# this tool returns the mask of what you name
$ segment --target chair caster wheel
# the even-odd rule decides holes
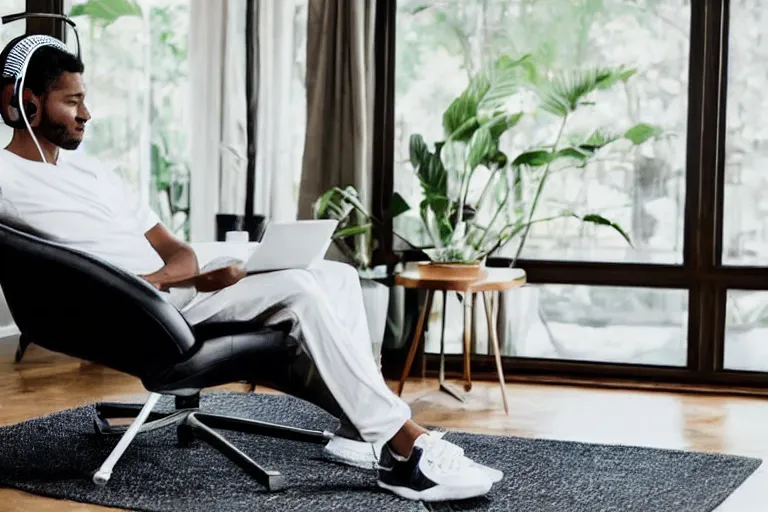
[[[102,470],[98,470],[93,476],[92,480],[94,484],[99,485],[97,486],[104,487],[108,483],[111,477],[111,472],[107,472]]]

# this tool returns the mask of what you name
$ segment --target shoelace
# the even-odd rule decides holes
[[[465,456],[464,449],[443,439],[446,432],[436,431],[431,431],[427,437],[429,447],[425,453],[428,462],[444,470],[451,470],[473,462]],[[378,470],[390,470],[378,464],[378,459],[374,446],[371,443],[371,449],[375,459],[377,460],[373,465],[373,469]],[[387,449],[386,446],[381,449]]]
[[[430,441],[425,450],[425,455],[427,462],[444,471],[450,472],[467,464],[463,449],[455,445],[444,440],[440,437],[429,437]]]

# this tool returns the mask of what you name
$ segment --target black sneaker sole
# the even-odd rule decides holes
[[[491,490],[492,483],[478,484],[473,486],[451,487],[441,485],[437,485],[422,491],[418,491],[407,487],[391,485],[378,480],[377,481],[378,486],[388,490],[401,497],[409,500],[430,502],[449,501],[454,501],[468,499],[483,496]]]

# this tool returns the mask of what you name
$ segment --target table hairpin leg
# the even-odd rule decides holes
[[[464,327],[463,342],[463,352],[464,372],[463,376],[465,381],[464,386],[465,391],[470,392],[472,387],[470,361],[471,363],[471,348],[472,326],[473,318],[472,297],[474,294],[470,292],[465,292],[463,298],[464,313],[463,320]]]
[[[505,380],[502,365],[498,339],[498,335],[494,317],[494,311],[492,305],[492,298],[489,296],[490,292],[483,292],[483,296],[488,324],[488,328],[489,342],[492,346],[495,359],[504,408],[507,415],[509,414],[509,409],[507,399],[505,384]]]
[[[416,352],[420,345],[420,340],[423,333],[426,320],[430,313],[434,294],[433,290],[427,290],[423,308],[420,314],[416,328],[406,360],[398,387],[398,395],[401,396],[408,376],[415,358]]]
[[[448,291],[443,291],[442,320],[440,342],[440,355],[439,378],[439,390],[452,396],[459,401],[464,402],[464,398],[455,390],[448,386],[445,380],[445,332],[447,312],[447,299]]]

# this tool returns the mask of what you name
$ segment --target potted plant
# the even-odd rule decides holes
[[[609,135],[598,129],[587,135],[566,137],[565,127],[571,114],[582,105],[587,104],[591,93],[629,80],[636,71],[622,67],[576,71],[548,77],[538,76],[532,58],[527,55],[516,61],[505,55],[497,59],[489,69],[474,76],[464,91],[448,106],[442,117],[444,139],[429,147],[419,133],[410,136],[410,161],[422,187],[422,200],[419,205],[419,215],[434,247],[424,249],[430,260],[419,266],[424,274],[445,274],[474,279],[482,272],[485,259],[515,238],[518,244],[513,263],[517,260],[533,225],[565,217],[573,217],[581,221],[611,228],[631,244],[628,234],[617,224],[597,213],[578,214],[569,210],[544,218],[536,218],[537,206],[550,173],[556,168],[583,167],[605,147],[621,139],[640,144],[661,133],[658,128],[644,123],[628,128],[621,136]],[[510,159],[502,150],[502,137],[516,126],[523,117],[542,114],[558,117],[558,128],[550,144],[529,148]],[[538,181],[532,197],[527,203],[523,195],[523,176],[525,172],[535,173]],[[528,113],[518,106],[520,97],[535,98],[536,108]],[[473,199],[469,197],[470,188],[482,191]]]

